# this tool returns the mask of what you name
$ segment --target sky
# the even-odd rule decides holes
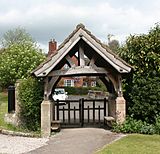
[[[27,32],[31,34],[32,36],[37,42],[44,52],[48,52],[48,43],[50,39],[54,39],[60,44],[75,28],[78,23],[83,23],[88,30],[89,30],[98,38],[103,42],[107,42],[107,35],[111,34],[115,35],[111,39],[117,39],[120,43],[124,43],[125,39],[131,34],[133,35],[136,34],[147,33],[151,27],[154,27],[155,23],[160,22],[160,0],[0,0],[0,39],[6,31],[19,27],[25,28]]]

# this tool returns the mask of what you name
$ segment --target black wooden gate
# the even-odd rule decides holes
[[[61,122],[61,126],[64,127],[81,127],[89,125],[100,126],[102,126],[104,123],[104,116],[106,116],[106,108],[107,102],[106,98],[102,99],[82,99],[84,98],[77,100],[59,100],[55,101],[55,109],[54,116],[55,120],[60,120]]]

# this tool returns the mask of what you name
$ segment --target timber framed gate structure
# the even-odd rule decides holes
[[[56,121],[60,121],[60,124],[62,128],[65,127],[76,127],[91,126],[102,127],[104,124],[104,118],[107,114],[107,108],[108,110],[107,104],[108,106],[108,101],[106,98],[102,99],[86,99],[82,98],[78,100],[64,100],[60,101],[60,100],[55,101],[55,105],[53,110],[55,110],[55,112],[53,112],[53,119]]]
[[[125,100],[123,96],[122,87],[122,78],[132,70],[132,66],[128,64],[111,50],[107,45],[103,43],[97,38],[88,30],[86,28],[83,24],[79,24],[71,34],[56,48],[56,41],[52,40],[49,44],[49,50],[51,45],[53,45],[54,49],[49,51],[49,54],[46,60],[35,69],[32,73],[35,77],[43,79],[44,83],[44,99],[41,105],[41,128],[42,136],[46,137],[50,136],[51,132],[51,122],[53,119],[53,111],[52,111],[54,103],[51,102],[51,98],[53,91],[56,87],[57,83],[64,77],[89,76],[95,76],[99,78],[103,82],[107,89],[109,93],[108,102],[108,116],[115,118],[116,122],[120,123],[124,122],[126,113],[126,104]],[[68,67],[64,69],[64,65],[68,65]],[[87,110],[84,106],[84,114]],[[81,123],[85,124],[85,119],[83,123],[83,118]],[[76,59],[77,63],[72,59]],[[62,112],[64,110],[59,108]],[[91,112],[91,109],[88,110]]]

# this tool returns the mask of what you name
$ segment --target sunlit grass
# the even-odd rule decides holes
[[[109,145],[105,147],[100,151],[99,151],[95,154],[160,154],[160,135],[148,135],[136,134],[132,134],[134,135],[129,135]]]
[[[7,112],[8,108],[7,103],[8,100],[7,93],[0,93],[0,127],[6,127],[7,125],[4,121],[4,116]]]

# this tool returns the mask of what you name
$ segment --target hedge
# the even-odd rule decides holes
[[[43,100],[43,83],[40,81],[34,78],[31,77],[27,79],[20,82],[19,89],[19,95],[20,107],[20,111],[19,116],[21,120],[21,126],[29,130],[36,131],[40,128],[40,105]]]

